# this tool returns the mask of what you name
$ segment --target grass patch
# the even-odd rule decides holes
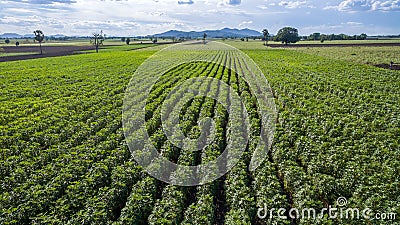
[[[100,46],[99,48],[99,52],[106,52],[123,51],[129,51],[136,50],[140,49],[145,48],[156,46],[156,44],[135,44],[131,45],[127,45],[111,46]],[[84,53],[92,53],[96,52],[94,49],[93,50],[83,51],[80,52]]]
[[[399,56],[400,47],[395,46],[389,47],[378,47],[360,46],[355,47],[340,47],[320,48],[316,47],[310,48],[300,48],[292,49],[290,50],[298,51],[306,53],[313,55],[323,56],[323,57],[353,62],[370,65],[373,65],[385,63],[387,64],[392,61],[400,64],[400,54]]]

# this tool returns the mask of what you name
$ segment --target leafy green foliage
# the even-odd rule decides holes
[[[154,52],[148,50],[126,51],[129,45],[108,52],[4,63],[0,64],[1,93],[0,118],[0,224],[215,224],[219,222],[227,224],[368,224],[368,221],[350,221],[326,218],[316,221],[273,218],[257,219],[257,209],[265,206],[269,208],[312,207],[318,210],[328,205],[335,206],[337,197],[344,196],[349,200],[349,207],[370,208],[376,212],[399,212],[398,200],[399,174],[400,109],[398,104],[400,85],[398,71],[387,71],[367,66],[286,50],[245,50],[261,68],[271,85],[279,112],[274,145],[267,159],[253,174],[247,170],[260,130],[260,120],[257,109],[257,102],[245,81],[233,71],[219,65],[203,62],[192,62],[170,69],[153,87],[146,106],[146,127],[154,144],[162,155],[179,164],[194,165],[216,159],[226,147],[228,114],[222,105],[209,98],[194,98],[182,109],[180,118],[185,134],[192,137],[199,137],[198,121],[206,117],[215,118],[214,140],[199,153],[184,151],[169,143],[161,129],[160,106],[173,88],[189,78],[200,76],[211,76],[228,83],[240,95],[249,114],[251,129],[250,142],[241,160],[224,178],[202,186],[190,188],[167,185],[150,177],[133,161],[124,139],[121,121],[122,101],[125,88],[134,70]],[[245,66],[244,62],[220,57],[219,61],[232,65],[238,72]],[[170,178],[178,179],[183,174],[171,173]],[[228,97],[229,93],[218,92],[219,96]]]
[[[337,60],[341,60],[353,62],[370,65],[383,64],[383,63],[388,64],[392,61],[395,62],[400,62],[400,55],[398,54],[400,47],[375,47],[377,46],[371,47],[363,46],[365,47],[340,47],[318,48],[299,48],[295,50],[303,52],[310,54],[321,56]]]
[[[131,69],[136,67],[152,52],[136,54],[120,52],[116,53],[106,53],[100,56],[83,55],[18,62],[2,63],[1,75],[3,80],[1,114],[1,174],[1,224],[7,224],[12,221],[27,223],[31,221],[54,221],[50,223],[65,223],[72,215],[85,207],[85,202],[98,194],[100,189],[109,187],[121,189],[114,185],[113,171],[130,157],[129,151],[124,145],[121,124],[121,110],[124,87],[129,79]],[[106,73],[99,73],[91,69],[93,59],[102,62],[102,70]],[[131,185],[132,179],[122,180],[123,185]],[[119,55],[130,59],[122,61],[114,57]]]
[[[299,42],[298,41],[300,40],[298,33],[298,30],[295,28],[289,27],[285,27],[281,29],[280,29],[275,37],[275,41],[279,41],[286,44]]]
[[[399,210],[393,193],[399,193],[394,188],[398,183],[398,176],[393,169],[398,167],[398,160],[390,160],[398,157],[399,141],[399,123],[398,116],[400,109],[396,102],[400,95],[399,78],[396,71],[387,71],[367,66],[328,59],[286,50],[273,50],[267,54],[256,51],[246,51],[261,67],[274,90],[279,110],[279,117],[271,159],[277,170],[277,176],[282,188],[273,190],[271,198],[278,200],[268,203],[272,206],[280,200],[283,192],[287,197],[287,203],[292,207],[300,208],[309,207],[320,209],[328,205],[335,206],[337,198],[342,196],[350,200],[347,207],[362,208],[371,208],[374,212],[381,211],[393,212]],[[332,223],[349,224],[359,224],[361,221],[343,221],[337,219]],[[382,197],[378,204],[375,195],[378,191]],[[314,222],[299,220],[300,223],[312,224]],[[263,182],[257,182],[257,188]],[[263,174],[259,173],[262,179]]]

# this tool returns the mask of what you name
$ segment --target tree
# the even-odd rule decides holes
[[[365,40],[367,38],[367,34],[363,33],[360,35],[360,39],[363,40]]]
[[[42,43],[45,37],[42,31],[41,30],[37,30],[35,31],[34,32],[35,36],[34,40],[38,41],[40,45],[40,54],[43,54],[42,49]]]
[[[9,44],[10,42],[9,38],[8,40],[7,38],[5,41],[6,44]]]
[[[277,41],[281,41],[281,42],[286,44],[286,45],[290,43],[295,43],[299,41],[300,39],[298,35],[298,30],[295,28],[289,27],[285,27],[281,29],[280,29],[277,34],[275,40]]]
[[[320,41],[323,42],[328,39],[328,36],[324,34],[321,34],[320,37]]]
[[[205,45],[206,41],[207,35],[205,32],[203,35],[203,42]]]
[[[157,38],[154,38],[152,41],[154,44],[158,42]]]
[[[265,43],[266,46],[268,43],[268,41],[269,33],[267,29],[264,29],[262,32],[264,37]]]
[[[314,41],[317,40],[321,40],[321,34],[319,33],[314,33],[313,32],[312,37]]]
[[[102,29],[100,33],[94,33],[92,34],[93,36],[94,41],[93,42],[94,45],[96,50],[96,53],[98,53],[99,46],[102,45],[104,40],[103,32]]]
[[[121,40],[121,42],[125,42],[126,41],[125,37],[122,37]]]
[[[17,48],[20,44],[18,41],[17,41],[15,44]]]
[[[126,38],[126,44],[129,45],[130,43],[130,38],[128,38],[130,37]]]

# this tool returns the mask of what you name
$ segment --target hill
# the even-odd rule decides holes
[[[3,33],[5,34],[1,34],[0,37],[1,38],[22,38],[23,36],[24,35],[20,35],[16,33]]]
[[[27,34],[23,35],[15,33],[3,33],[5,34],[0,34],[0,38],[4,39],[7,38],[17,39],[20,38],[33,38],[35,37],[34,34]],[[53,37],[57,38],[61,37],[65,37],[66,36],[61,34],[57,34],[55,35],[45,35],[48,37]]]
[[[183,31],[171,30],[160,34],[156,34],[152,36],[159,37],[176,37],[178,38],[183,37],[198,38],[202,38],[204,33],[206,33],[208,38],[238,38],[256,36],[261,36],[263,35],[259,32],[254,30],[248,29],[237,29],[223,28],[225,29],[217,30],[193,31],[187,32]]]

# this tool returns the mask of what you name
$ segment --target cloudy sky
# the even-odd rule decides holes
[[[0,33],[13,32],[23,34],[28,34],[35,29],[41,29],[47,34],[88,35],[101,29],[108,35],[116,35],[133,36],[160,33],[172,29],[189,31],[190,30],[218,29],[227,27],[232,28],[251,28],[259,31],[266,27],[271,33],[275,33],[284,26],[290,26],[298,28],[301,35],[307,35],[314,32],[357,34],[364,32],[369,35],[384,34],[400,34],[400,0],[301,0],[295,1],[283,0],[0,0]]]

